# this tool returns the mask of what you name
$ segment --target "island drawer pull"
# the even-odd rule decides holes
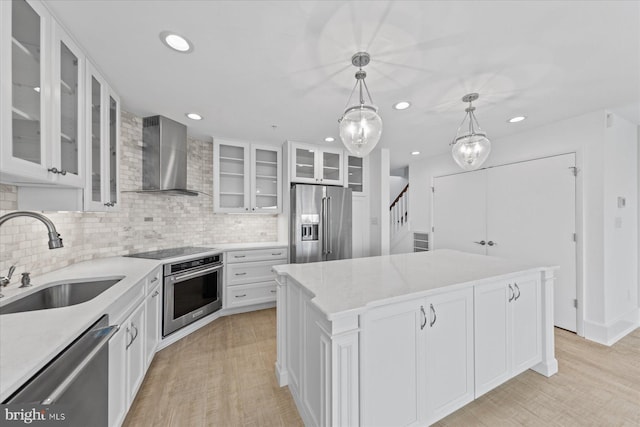
[[[421,321],[421,325],[420,329],[423,330],[426,325],[427,321],[426,314],[423,306],[420,307],[421,314],[423,321],[422,323]]]
[[[433,319],[430,323],[430,327],[433,327],[436,322],[437,318],[436,312],[434,308],[433,304],[430,304],[430,310],[433,315]]]
[[[275,293],[278,291],[276,290],[270,290],[271,293]]]
[[[158,281],[158,277],[157,276],[155,277],[152,279],[151,279],[150,283],[154,283]]]
[[[243,295],[235,295],[235,298],[239,298],[246,297],[246,294],[241,294]]]
[[[279,253],[271,253],[272,256],[277,256],[282,255],[282,252],[277,252]]]
[[[246,257],[246,255],[234,255],[234,258],[242,258]]]
[[[512,302],[514,300],[515,296],[515,292],[511,284],[508,285],[510,291],[510,295],[508,301],[508,302]]]
[[[159,291],[157,289],[152,295],[152,297],[155,297],[159,295]]]
[[[240,273],[235,273],[236,276],[240,276],[248,274],[246,272],[242,272]]]

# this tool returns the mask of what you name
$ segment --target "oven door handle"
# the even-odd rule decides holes
[[[171,276],[170,277],[172,281],[178,282],[190,279],[191,278],[204,275],[214,271],[222,269],[224,265],[218,265],[216,266],[187,273],[181,275]]]

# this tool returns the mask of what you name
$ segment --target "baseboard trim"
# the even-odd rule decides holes
[[[558,364],[557,359],[554,358],[551,362],[547,363],[542,362],[532,367],[531,369],[538,373],[547,377],[550,377],[558,372]]]
[[[584,323],[584,337],[590,340],[607,346],[611,346],[640,326],[640,309],[636,308],[635,309],[623,316],[608,324],[604,324],[592,322],[585,320]]]

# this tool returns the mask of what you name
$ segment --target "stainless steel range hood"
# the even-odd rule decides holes
[[[183,195],[197,196],[198,192],[187,190],[187,126],[160,115],[143,118],[143,173],[142,180],[144,192],[158,192]]]

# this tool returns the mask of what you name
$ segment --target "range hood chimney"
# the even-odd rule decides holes
[[[159,115],[143,118],[143,173],[142,180],[144,192],[159,192],[184,195],[197,196],[198,192],[187,190],[187,126],[162,116]]]

